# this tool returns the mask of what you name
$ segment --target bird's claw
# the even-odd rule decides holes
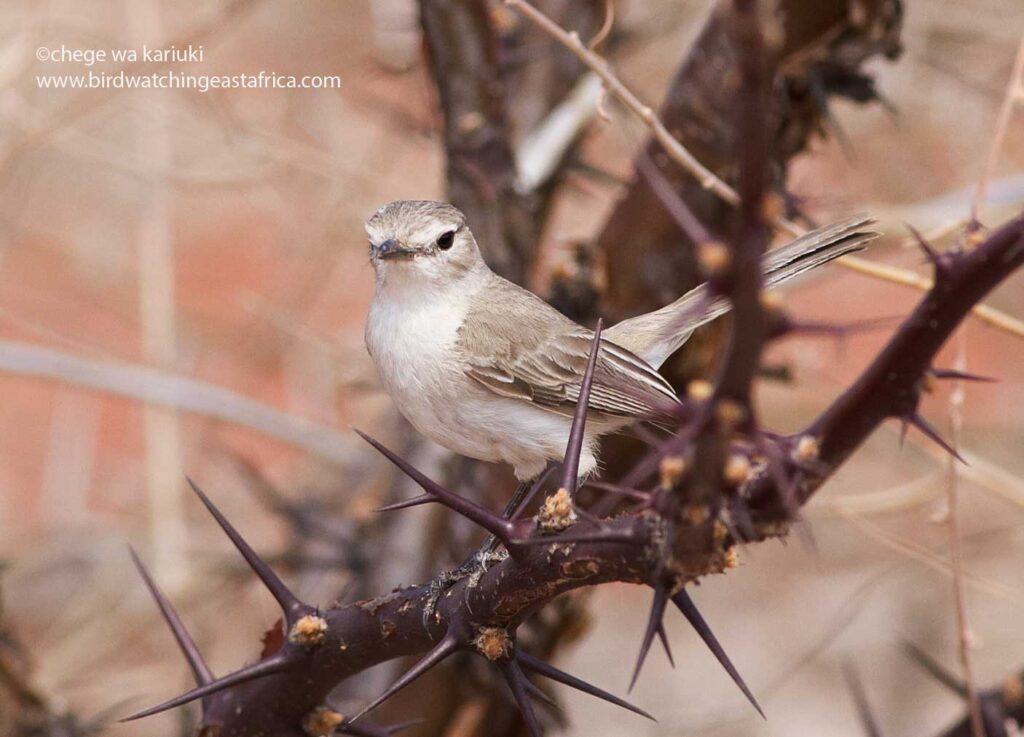
[[[423,612],[423,625],[427,626],[431,616],[435,613],[437,603],[442,594],[458,582],[468,579],[467,590],[474,588],[478,585],[481,578],[493,564],[501,561],[508,557],[507,551],[503,548],[485,544],[455,569],[443,572],[430,582],[427,600]]]

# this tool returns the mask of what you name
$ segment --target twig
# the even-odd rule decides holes
[[[576,32],[565,30],[532,5],[524,0],[505,0],[506,4],[522,13],[541,29],[575,54],[583,63],[600,77],[607,89],[611,92],[645,124],[670,156],[686,171],[696,178],[702,185],[730,204],[736,205],[740,202],[737,193],[722,180],[702,164],[668,131],[650,107],[645,104],[619,80],[606,60],[583,44]]]
[[[865,493],[843,495],[831,500],[819,500],[808,508],[807,513],[808,517],[845,517],[852,514],[861,515],[880,515],[915,508],[935,498],[940,492],[940,484],[945,475],[943,470],[935,470],[911,481],[899,485]]]
[[[651,133],[673,161],[690,174],[705,188],[727,203],[736,206],[739,202],[739,197],[735,190],[705,166],[670,133],[652,109],[644,103],[618,79],[605,59],[582,43],[577,33],[565,30],[525,0],[505,0],[506,4],[516,9],[573,53],[589,68],[599,75],[606,89],[613,94],[650,129]],[[909,270],[873,262],[854,256],[846,255],[836,261],[844,267],[865,275],[923,291],[930,289],[933,282]],[[1024,324],[1009,316],[985,305],[976,305],[971,312],[980,320],[1019,337],[1024,337]],[[807,232],[795,223],[781,216],[774,221],[774,225],[795,238]]]
[[[959,491],[960,483],[959,464],[951,456],[948,461],[947,503],[948,507],[946,523],[950,542],[950,560],[953,576],[953,593],[957,627],[958,653],[968,700],[968,710],[973,737],[985,737],[985,728],[972,665],[971,636],[966,599],[963,583],[962,545],[959,514]],[[1022,35],[1013,68],[981,178],[978,183],[971,208],[971,224],[966,235],[979,226],[979,218],[989,181],[994,172],[1002,142],[1006,133],[1014,106],[1020,96],[1024,77],[1024,35]],[[952,433],[952,447],[958,449],[962,443],[964,410],[966,398],[966,382],[959,377],[954,383],[949,399],[948,409]],[[961,326],[956,335],[956,356],[954,370],[963,373],[967,372],[967,353],[966,326]]]
[[[173,164],[172,135],[169,125],[168,97],[162,89],[144,94],[145,105],[135,112],[135,149],[143,177],[141,203],[135,229],[138,276],[138,310],[142,341],[142,353],[147,363],[161,369],[172,370],[176,362],[177,347],[174,245],[170,215],[170,193],[163,175]],[[154,551],[154,570],[174,590],[188,576],[186,555],[187,529],[182,489],[183,467],[179,417],[172,408],[148,404],[143,408],[146,491],[148,503],[150,537]],[[160,6],[129,1],[125,3],[127,20],[135,37],[158,43],[161,35]]]
[[[605,0],[605,13],[603,22],[601,27],[588,43],[588,48],[595,51],[606,39],[609,36],[614,25],[615,17],[615,0]]]
[[[952,589],[957,627],[958,655],[967,692],[968,707],[973,737],[986,737],[977,688],[973,673],[971,653],[971,635],[968,617],[964,583],[963,556],[959,514],[959,489],[960,485],[959,462],[951,455],[948,459],[948,474],[946,491],[947,511],[946,523],[949,540],[949,553],[952,576]],[[948,408],[951,427],[951,446],[958,450],[962,443],[963,415],[965,400],[965,381],[957,378],[950,395]],[[954,367],[956,371],[965,372],[967,367],[965,326],[961,326],[956,335],[957,355]]]
[[[1024,93],[1024,36],[1022,34],[1013,67],[1000,111],[982,175],[978,182],[971,208],[971,221],[978,224],[989,183],[994,173],[1002,143],[1008,130],[1014,107],[1021,100]]]
[[[10,341],[0,341],[0,370],[17,375],[49,379],[192,413],[246,427],[289,444],[333,463],[346,464],[352,460],[346,449],[351,436],[281,411],[243,396],[230,390],[144,366],[118,362],[92,360],[75,356],[55,349]]]
[[[851,522],[855,527],[868,536],[900,554],[952,579],[953,575],[952,569],[946,557],[928,548],[893,534],[856,512],[841,512],[839,516]],[[1007,585],[1001,582],[965,573],[963,579],[975,589],[997,598],[1019,604],[1024,603],[1024,592]]]

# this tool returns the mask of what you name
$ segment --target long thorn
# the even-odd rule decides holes
[[[522,667],[544,677],[605,701],[651,720],[656,721],[649,713],[581,679],[563,671],[542,660],[517,649],[515,657]]]
[[[903,641],[902,646],[905,653],[937,681],[959,697],[966,698],[968,694],[967,687],[963,682],[934,659],[926,652],[909,641]]]
[[[908,223],[903,223],[914,237],[925,256],[933,266],[936,273],[936,277],[944,276],[948,270],[943,260],[941,255],[923,236],[916,228]]]
[[[578,480],[580,459],[585,438],[585,425],[594,374],[598,356],[600,352],[600,340],[602,329],[602,322],[599,318],[594,334],[588,360],[578,396],[563,463],[563,476],[562,487],[566,489],[571,496],[575,496]]]
[[[672,668],[675,668],[675,663],[670,644],[663,622],[658,625],[657,634],[667,658]]]
[[[866,693],[859,675],[851,662],[844,662],[843,667],[844,675],[854,700],[858,715],[867,737],[882,737],[882,733],[867,700]]]
[[[995,383],[1000,380],[996,378],[952,369],[945,369],[933,368],[928,372],[937,379],[950,379],[989,383]]]
[[[529,506],[530,503],[536,495],[543,487],[556,467],[549,465],[537,478],[508,518],[512,521],[519,519]]]
[[[294,654],[281,653],[198,687],[156,706],[137,713],[120,720],[126,722],[149,716],[180,706],[232,687],[260,678],[282,672],[292,667],[298,662]]]
[[[654,595],[646,627],[634,670],[629,685],[628,692],[632,691],[639,676],[642,667],[654,638],[661,624],[667,604],[667,591],[664,583],[659,583],[654,588]]]
[[[413,480],[439,503],[467,518],[497,537],[508,549],[512,544],[512,523],[483,507],[446,489],[429,478],[404,459],[371,437],[355,428],[356,433],[377,450]]]
[[[172,631],[178,645],[191,669],[197,685],[204,685],[213,681],[214,677],[201,655],[194,641],[191,637],[174,608],[157,586],[134,549],[129,545],[129,553],[145,584],[158,606],[164,619]]]
[[[354,722],[381,704],[402,689],[443,661],[460,647],[458,640],[451,636],[446,636],[419,661],[394,682],[385,692],[376,698],[348,721]]]
[[[271,568],[262,560],[192,479],[188,478],[188,482],[193,490],[216,521],[279,604],[284,612],[289,625],[311,609],[293,594],[290,590]]]
[[[436,503],[438,500],[433,496],[429,494],[421,494],[414,497],[396,502],[376,508],[372,511],[379,513],[401,510],[429,503]]]
[[[603,492],[625,497],[634,501],[641,502],[649,502],[651,498],[651,494],[642,490],[624,487],[619,485],[606,482],[596,481],[587,481],[584,486],[593,488]]]
[[[673,602],[695,630],[719,662],[742,692],[762,717],[766,718],[762,709],[722,647],[685,589],[681,590],[671,597]]]
[[[528,695],[525,684],[527,680],[516,660],[510,659],[499,662],[499,666],[511,691],[518,707],[530,732],[533,737],[543,737],[543,733]]]
[[[950,445],[946,441],[931,424],[926,421],[918,412],[914,411],[904,417],[906,423],[915,427],[944,450],[964,465],[968,465],[958,451]]]
[[[531,682],[527,677],[523,679],[524,686],[527,692],[536,699],[546,704],[554,710],[560,710],[559,704],[550,696],[537,686]]]

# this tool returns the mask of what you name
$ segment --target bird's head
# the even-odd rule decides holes
[[[441,287],[456,283],[463,277],[479,269],[483,263],[477,244],[465,221],[465,216],[456,208],[446,203],[430,201],[396,201],[379,208],[366,223],[365,228],[369,238],[369,254],[379,284],[407,283],[423,287]]]

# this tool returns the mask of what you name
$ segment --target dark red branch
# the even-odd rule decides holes
[[[614,580],[651,583],[660,547],[652,543],[665,537],[665,522],[650,510],[600,523],[607,535],[588,543],[567,544],[567,539],[599,533],[590,523],[581,522],[550,538],[550,544],[524,546],[519,560],[506,559],[486,571],[477,581],[459,580],[424,621],[423,616],[432,596],[428,585],[401,589],[373,600],[322,611],[328,625],[324,643],[308,653],[307,658],[296,671],[266,677],[214,695],[209,700],[204,726],[220,725],[224,737],[251,737],[264,732],[300,737],[302,717],[321,703],[339,682],[385,660],[425,652],[454,633],[468,649],[476,626],[506,627],[510,632],[531,613],[564,592]],[[817,442],[817,459],[811,464],[801,461],[808,481],[801,486],[800,501],[804,501],[877,426],[917,403],[918,387],[938,349],[975,304],[1024,261],[1024,218],[1018,218],[992,233],[986,242],[973,251],[955,256],[948,276],[926,296],[860,378],[807,431]],[[775,522],[788,517],[769,473],[755,480],[733,504],[741,505],[761,537],[780,533]],[[718,569],[719,553],[711,544],[693,548],[681,564],[693,572]],[[789,459],[797,438],[770,438]]]
[[[332,606],[319,613],[327,625],[321,642],[299,653],[291,642],[268,658],[272,664],[284,656],[297,662],[283,672],[269,674],[208,696],[203,726],[220,726],[219,737],[252,737],[265,733],[302,737],[301,721],[320,705],[338,683],[384,661],[428,651],[448,637],[455,637],[461,647],[472,652],[474,635],[482,626],[513,631],[525,618],[561,594],[576,588],[616,581],[653,585],[665,569],[662,556],[671,549],[674,565],[691,577],[722,568],[722,549],[732,543],[708,538],[683,546],[665,540],[672,527],[646,504],[645,509],[595,525],[584,521],[544,538],[544,544],[522,545],[519,559],[506,558],[479,576],[458,581],[438,600],[429,584],[403,588],[377,598],[345,606]],[[796,454],[797,437],[767,437],[792,472],[802,473],[798,499],[804,502],[881,422],[916,407],[921,381],[940,347],[973,306],[1007,275],[1024,263],[1024,217],[1019,217],[999,229],[973,251],[954,255],[948,274],[924,298],[858,380],[802,435],[814,438],[815,453]],[[790,519],[771,474],[761,474],[731,500],[728,510],[733,521],[746,514],[748,527],[762,538],[785,533],[778,522]],[[517,535],[527,534],[528,519],[516,522]]]
[[[819,460],[831,469],[842,463],[884,419],[891,417],[902,417],[917,411],[923,380],[940,348],[973,307],[1011,272],[1024,264],[1024,217],[1018,216],[992,233],[982,246],[967,252],[949,252],[949,268],[901,326],[878,356],[850,388],[845,391],[804,433],[820,440]],[[814,489],[804,491],[804,498]]]

